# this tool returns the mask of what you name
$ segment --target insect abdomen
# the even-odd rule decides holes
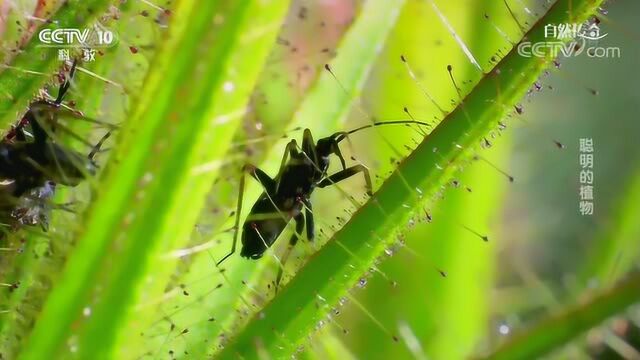
[[[260,199],[256,202],[251,210],[250,215],[244,223],[241,240],[242,244],[241,256],[246,258],[259,259],[269,247],[273,244],[283,231],[291,218],[288,213],[279,211],[265,193]]]

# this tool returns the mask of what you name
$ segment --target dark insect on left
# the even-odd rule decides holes
[[[86,156],[56,142],[53,136],[59,116],[70,116],[79,117],[78,113],[63,106],[63,100],[69,89],[77,66],[77,61],[74,61],[68,75],[59,87],[57,96],[54,101],[47,99],[37,100],[31,103],[19,122],[12,128],[0,142],[0,227],[0,236],[23,225],[39,225],[46,231],[48,227],[49,217],[56,185],[76,186],[88,177],[95,175],[97,168],[94,158],[109,135],[108,131]]]

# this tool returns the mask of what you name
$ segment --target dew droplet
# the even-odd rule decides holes
[[[234,83],[230,81],[225,81],[225,83],[223,85],[223,90],[228,93],[234,91],[235,87]]]

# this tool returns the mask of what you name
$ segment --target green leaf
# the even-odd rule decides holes
[[[203,205],[205,196],[220,167],[268,50],[272,45],[288,4],[282,1],[206,2],[184,0],[178,3],[173,13],[169,33],[153,62],[137,104],[129,120],[122,128],[114,151],[100,181],[95,184],[96,197],[77,235],[77,248],[71,256],[62,276],[47,302],[21,358],[40,359],[62,351],[72,334],[75,339],[69,346],[83,358],[102,358],[111,355],[118,331],[127,330],[121,326],[140,296],[148,290],[145,276],[153,266],[160,250],[177,246],[188,237]],[[91,316],[83,317],[83,309],[89,309]],[[152,291],[166,284],[151,284]],[[212,21],[221,17],[224,21]]]
[[[443,199],[436,206],[425,209],[434,220],[418,222],[405,236],[406,248],[388,249],[396,255],[378,267],[383,276],[372,275],[365,289],[356,292],[358,298],[364,298],[363,306],[400,339],[400,344],[389,346],[391,338],[388,333],[371,326],[370,322],[355,309],[347,308],[342,313],[356,312],[356,319],[351,319],[343,325],[349,328],[349,336],[344,340],[354,345],[353,352],[364,356],[378,354],[385,358],[413,358],[454,359],[467,358],[485,334],[489,312],[490,291],[493,287],[495,260],[498,234],[491,232],[487,234],[492,241],[486,243],[465,227],[485,234],[501,210],[504,190],[501,185],[509,185],[505,177],[483,162],[465,164],[455,184],[449,183],[443,193]],[[481,75],[469,61],[449,33],[438,17],[426,2],[406,5],[394,43],[386,52],[390,62],[399,63],[397,55],[401,51],[409,60],[414,69],[440,69],[442,77],[424,75],[423,85],[441,98],[457,98],[456,91],[445,70],[447,63],[452,64],[457,78],[475,82]],[[489,13],[493,21],[513,22],[507,11],[501,17],[497,15],[504,6],[502,2],[487,3],[473,2],[462,11],[458,3],[452,2],[438,6],[481,64],[490,58],[506,41],[479,14]],[[426,101],[422,93],[405,91],[416,87],[414,79],[395,76],[391,73],[384,73],[380,85],[370,91],[376,104],[372,113],[394,112],[397,103],[385,100],[400,93],[404,104],[420,104]],[[501,134],[501,140],[490,149],[482,151],[482,157],[499,164],[505,163],[509,145],[509,132]],[[393,151],[386,150],[383,141],[378,141],[371,161],[395,157]],[[403,144],[410,144],[412,139],[403,128],[388,134],[393,129],[385,129],[385,136],[395,140],[404,135]],[[424,38],[451,39],[450,43],[443,42],[428,46]],[[414,109],[413,117],[430,118],[429,114],[420,116]],[[438,110],[434,108],[433,116],[442,116]],[[449,274],[444,279],[438,270]],[[387,169],[378,169],[379,174]]]
[[[512,336],[510,340],[501,346],[492,354],[485,358],[494,360],[505,359],[528,359],[537,358],[548,353],[557,347],[572,340],[587,330],[597,325],[611,316],[621,312],[631,305],[640,301],[640,275],[635,273],[612,288],[594,296],[588,301],[565,309],[559,313],[545,318],[533,327],[517,335]]]
[[[483,78],[457,108],[444,119],[438,126],[399,166],[378,191],[324,247],[314,255],[285,288],[249,322],[248,326],[228,344],[220,355],[221,358],[257,358],[262,351],[274,357],[290,356],[314,327],[372,265],[411,216],[410,211],[438,192],[439,187],[454,173],[457,160],[469,156],[469,151],[478,147],[481,140],[499,121],[507,109],[511,109],[535,81],[551,60],[549,55],[545,58],[522,58],[514,49],[500,61],[494,70]],[[544,42],[544,25],[548,23],[568,23],[584,21],[602,1],[561,0],[555,3],[525,37],[532,42]]]

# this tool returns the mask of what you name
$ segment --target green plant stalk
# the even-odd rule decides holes
[[[299,126],[311,128],[316,136],[325,136],[340,129],[343,121],[365,82],[378,55],[378,49],[382,47],[397,18],[404,1],[393,1],[375,0],[366,3],[361,14],[345,35],[337,50],[338,55],[330,62],[346,92],[342,91],[339,85],[329,72],[323,71],[296,112],[289,127]],[[215,345],[202,339],[211,339],[220,334],[220,329],[229,328],[238,321],[239,312],[227,310],[238,302],[237,308],[245,305],[237,299],[250,298],[253,290],[238,286],[243,279],[251,278],[261,282],[267,280],[262,276],[265,265],[234,256],[226,261],[222,267],[226,268],[224,286],[200,300],[197,305],[191,304],[172,317],[172,322],[184,326],[189,325],[189,335],[171,345],[177,355],[183,345],[189,352],[190,356],[201,357]],[[214,259],[220,259],[228,252],[231,238],[215,248],[197,255],[189,271],[179,281],[184,284],[194,284],[188,288],[192,298],[201,293],[207,295],[215,284],[208,281],[198,281],[205,274],[210,274],[215,267]],[[270,174],[275,174],[287,141],[282,141],[273,147],[260,167]],[[248,180],[245,195],[244,209],[248,209],[262,191],[258,184]],[[175,309],[183,299],[177,299],[177,304],[170,300],[165,304],[167,309]],[[205,319],[214,316],[216,321],[211,323]],[[233,225],[228,223],[223,229]]]
[[[188,235],[204,202],[204,197],[228,148],[254,83],[287,7],[287,2],[248,1],[244,2],[203,2],[183,0],[176,6],[169,35],[155,59],[131,118],[122,129],[115,150],[96,191],[96,200],[88,212],[78,235],[78,245],[71,257],[59,282],[50,297],[22,355],[24,359],[45,358],[62,350],[72,330],[72,322],[77,329],[77,350],[80,357],[104,358],[112,354],[114,341],[122,323],[141,294],[141,283],[156,252]],[[227,19],[220,26],[212,26],[212,20],[217,13]],[[91,308],[91,317],[82,318],[81,313],[85,306]],[[254,27],[256,12],[261,14],[260,28]],[[224,90],[226,83],[234,84],[232,91]]]
[[[23,70],[53,75],[59,65],[57,49],[51,48],[39,47],[40,43],[37,34],[41,30],[47,28],[51,29],[62,28],[82,28],[88,25],[113,2],[109,0],[69,0],[50,17],[52,21],[43,25],[35,31],[34,35],[24,48],[16,54],[13,59],[4,59],[5,63],[9,63],[12,68],[4,68],[0,74],[0,84],[2,84],[2,101],[0,101],[0,129],[5,129],[16,121],[17,117],[25,111],[34,94],[42,87],[44,83],[50,80],[51,76],[36,75],[24,72]],[[4,95],[11,94],[10,100]]]
[[[426,209],[435,219],[430,223],[419,223],[405,238],[409,251],[402,250],[390,260],[379,266],[385,277],[373,275],[362,294],[366,299],[365,307],[404,342],[408,341],[408,333],[418,339],[420,346],[389,346],[389,335],[370,325],[370,321],[354,320],[352,309],[345,309],[341,322],[350,328],[350,335],[344,339],[350,343],[357,342],[354,352],[366,357],[403,358],[463,359],[469,356],[479,340],[486,335],[488,311],[489,291],[492,287],[496,245],[492,240],[503,237],[493,231],[488,234],[492,241],[486,244],[460,224],[484,233],[501,208],[501,198],[508,183],[503,176],[482,162],[475,162],[467,166],[456,179],[462,184],[459,189],[448,184],[442,201],[434,208]],[[444,25],[437,27],[441,20],[433,11],[423,11],[424,17],[416,18],[415,13],[430,5],[417,3],[406,7],[406,17],[399,22],[403,24],[399,38],[405,40],[389,50],[389,61],[398,61],[397,53],[402,51],[415,69],[443,69],[447,63],[452,64],[459,84],[465,79],[476,83],[483,75],[469,62]],[[488,61],[502,44],[509,45],[479,14],[490,13],[494,22],[504,20],[495,14],[505,7],[502,2],[475,4],[460,11],[455,3],[440,5],[442,12],[448,14],[449,21],[457,25],[455,29],[484,68],[483,60]],[[379,100],[400,91],[406,97],[406,89],[416,87],[413,81],[403,84],[396,76],[386,75],[381,85],[371,91]],[[427,89],[437,89],[439,98],[458,98],[446,71],[440,71],[443,75],[439,81],[426,75]],[[504,138],[508,133],[501,136],[501,141],[482,156],[498,164],[506,162],[508,141]],[[425,36],[452,40],[450,44],[442,43],[436,48],[423,45]],[[384,143],[375,147],[377,160],[395,155],[385,150]],[[409,104],[425,102],[424,95],[416,91],[412,99],[404,100]],[[434,268],[434,264],[449,275],[444,279]],[[398,283],[391,288],[388,279],[394,279]],[[420,115],[412,114],[418,118],[428,118],[430,114]],[[468,192],[463,188],[468,185],[474,192]],[[505,10],[507,20],[514,22]],[[434,51],[438,51],[444,55],[434,56]],[[378,173],[385,173],[387,169],[380,169]],[[373,100],[377,105],[386,103]],[[406,46],[407,42],[419,46]],[[434,115],[441,116],[436,108]],[[354,328],[352,322],[361,325]],[[394,132],[393,139],[398,140]]]
[[[433,359],[467,359],[486,334],[490,312],[490,292],[495,283],[496,242],[485,243],[463,226],[483,232],[502,210],[505,187],[508,183],[504,177],[482,162],[474,162],[461,172],[459,180],[460,184],[469,184],[473,189],[472,194],[463,189],[451,189],[452,194],[447,194],[434,213],[435,220],[420,234],[408,234],[407,241],[414,250],[427,257],[436,259],[438,266],[448,273],[447,279],[434,279],[437,275],[432,271],[431,281],[417,280],[422,286],[411,287],[407,299],[420,299],[405,311],[407,324],[411,324],[416,336],[421,340],[426,356]],[[491,65],[482,65],[482,59],[489,60],[496,50],[494,44],[504,44],[504,39],[490,27],[481,25],[487,19],[477,14],[484,13],[499,14],[502,2],[478,3],[474,7],[470,7],[466,16],[470,25],[467,32],[470,39],[468,44],[483,67]],[[483,156],[493,163],[501,164],[507,162],[510,145],[510,134],[505,134],[498,145],[486,152]],[[466,68],[467,78],[474,78],[478,73],[469,62]],[[487,236],[491,239],[501,239],[501,234],[492,232]],[[426,273],[431,265],[423,262],[422,269]],[[423,275],[414,274],[414,278],[423,279]],[[492,21],[499,21],[498,16],[492,15]]]
[[[550,316],[528,330],[514,336],[485,359],[495,360],[504,359],[528,359],[540,357],[576,337],[610,317],[625,310],[629,306],[640,301],[640,274],[635,273],[612,288],[602,292],[592,298],[587,302],[564,309],[561,313]]]
[[[290,356],[314,327],[349,288],[367,271],[384,249],[399,228],[403,228],[410,216],[408,209],[413,209],[424,202],[423,196],[434,194],[453,172],[456,160],[469,154],[466,150],[474,148],[503,115],[520,99],[552,60],[550,54],[543,58],[522,58],[514,48],[496,67],[492,72],[484,77],[463,101],[399,166],[380,189],[322,249],[314,255],[289,284],[257,315],[239,335],[228,344],[220,354],[220,358],[258,358],[258,351],[265,351],[274,357]],[[544,26],[549,23],[562,23],[583,22],[603,1],[590,1],[562,0],[555,3],[526,36],[529,42],[544,42]]]

